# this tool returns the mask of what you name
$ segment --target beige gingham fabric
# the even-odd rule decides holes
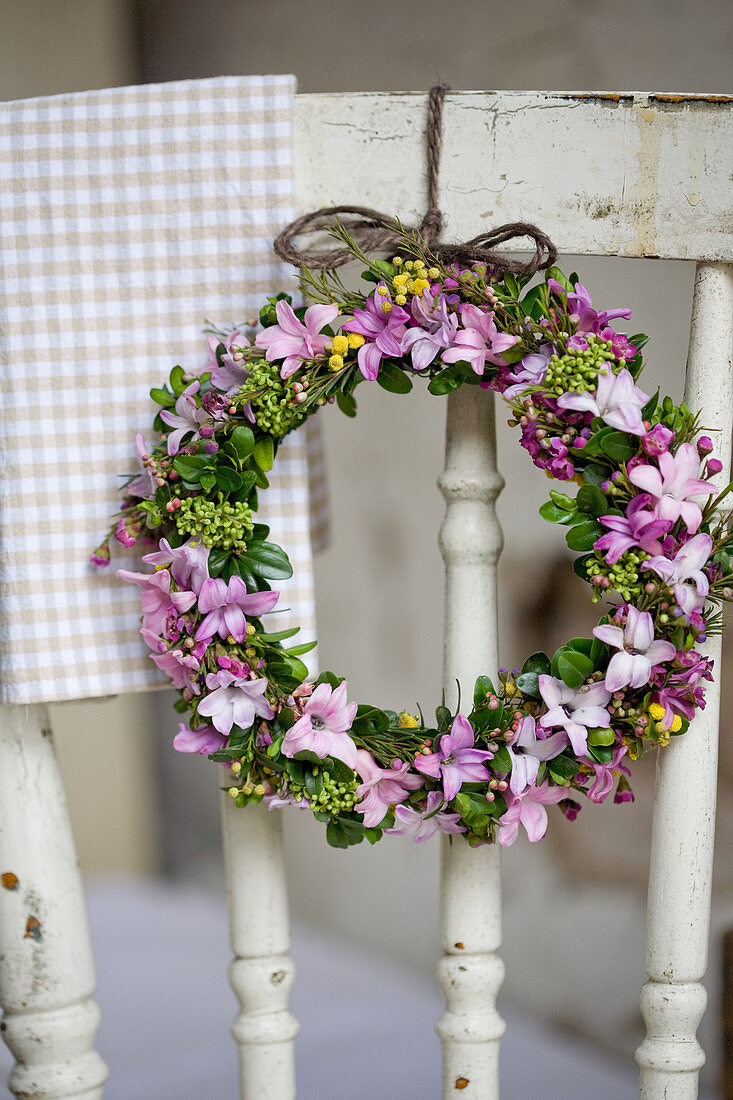
[[[112,568],[98,572],[88,562],[118,506],[119,475],[136,468],[131,450],[136,431],[149,429],[154,408],[147,391],[165,380],[172,365],[199,367],[206,358],[204,320],[224,325],[248,319],[266,294],[292,286],[292,277],[271,252],[272,237],[293,215],[291,132],[295,79],[287,75],[187,81],[18,101],[0,105],[0,455],[0,694],[3,703],[53,701],[139,690],[165,682],[139,636],[139,589],[116,580],[115,567],[137,568],[134,556],[114,542]],[[295,570],[293,581],[280,585],[291,619],[303,626],[302,640],[313,638],[314,619],[306,436],[301,431],[283,445],[260,514],[289,553]]]

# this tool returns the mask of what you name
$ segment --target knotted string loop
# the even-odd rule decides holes
[[[557,258],[557,250],[547,234],[531,223],[515,222],[499,226],[462,243],[439,244],[443,218],[437,202],[438,175],[442,142],[442,110],[448,85],[436,85],[430,90],[426,134],[426,165],[428,208],[419,227],[405,227],[393,217],[364,206],[341,205],[322,208],[296,219],[283,229],[274,242],[274,250],[282,260],[297,267],[313,270],[333,270],[353,260],[353,254],[346,248],[307,252],[294,247],[296,237],[329,229],[337,224],[346,229],[362,252],[396,251],[408,236],[417,246],[445,264],[469,265],[481,261],[498,273],[531,275],[554,264]],[[528,236],[535,244],[534,254],[527,260],[514,260],[495,250],[495,246]]]

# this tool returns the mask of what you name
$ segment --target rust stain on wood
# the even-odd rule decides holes
[[[552,94],[552,98],[573,101],[596,102],[604,105],[611,104],[618,104],[624,102],[634,102],[634,95],[631,93],[594,93]]]
[[[5,872],[0,877],[0,883],[2,887],[10,891],[18,890],[19,884],[19,878],[12,872]]]
[[[32,915],[28,917],[24,938],[32,939],[38,942],[42,940],[42,936],[41,925],[37,918]]]
[[[725,95],[709,95],[703,94],[699,95],[685,94],[687,95],[676,94],[654,93],[649,95],[649,101],[664,104],[678,105],[687,103],[692,104],[708,104],[715,105],[733,103],[733,96]]]

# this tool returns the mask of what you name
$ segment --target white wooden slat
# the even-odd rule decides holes
[[[102,1086],[107,1077],[107,1068],[93,1047],[100,1020],[99,1009],[92,998],[96,981],[83,889],[46,707],[0,707],[0,876],[0,1002],[4,1011],[0,1032],[17,1060],[8,1085],[15,1096],[40,1100],[102,1100]]]
[[[242,1100],[295,1100],[294,1039],[298,1030],[297,1021],[287,1008],[295,974],[294,964],[287,954],[290,944],[287,890],[283,850],[283,827],[281,811],[269,812],[264,805],[252,805],[243,810],[236,807],[231,798],[224,794],[222,811],[229,908],[231,945],[235,955],[230,970],[231,983],[243,1009],[231,1029],[240,1052],[240,1086]]]
[[[470,711],[474,681],[479,674],[495,674],[498,663],[496,565],[503,543],[494,503],[505,482],[497,472],[493,394],[468,386],[448,397],[445,469],[438,482],[448,508],[440,531],[440,545],[445,564],[444,688],[448,707],[457,704],[457,681],[461,689],[461,710]],[[501,942],[500,850],[495,846],[472,849],[460,838],[443,838],[441,851],[441,938],[444,955],[439,964],[439,980],[446,998],[446,1010],[437,1025],[443,1048],[443,1096],[447,1100],[459,1094],[475,1100],[497,1100],[499,1093],[498,1067],[499,1041],[505,1026],[494,1005],[505,971],[496,953]]]
[[[717,779],[721,639],[718,635],[699,648],[715,661],[714,682],[707,685],[705,709],[694,719],[687,733],[659,754],[652,839],[647,922],[647,970],[649,977],[642,994],[642,1009],[647,1025],[647,1036],[635,1055],[641,1068],[641,1100],[694,1100],[698,1093],[698,1073],[706,1058],[695,1033],[706,1007],[706,993],[701,983],[707,963]],[[703,427],[714,430],[715,454],[722,460],[725,478],[731,462],[731,428],[733,421],[733,265],[701,263],[697,266],[685,398],[691,409],[701,409]]]
[[[492,226],[516,220],[537,222],[565,253],[733,261],[730,181],[733,171],[733,97],[628,93],[458,92],[447,95],[444,113],[444,141],[440,177],[440,204],[446,215],[445,240],[465,240]],[[368,205],[416,225],[425,210],[424,140],[426,101],[425,93],[336,94],[296,96],[294,138],[296,193],[299,212],[341,203]]]

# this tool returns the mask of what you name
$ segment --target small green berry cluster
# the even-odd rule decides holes
[[[237,403],[249,402],[257,425],[264,432],[280,438],[299,425],[306,419],[306,415],[298,409],[295,400],[294,381],[280,378],[280,364],[271,363],[263,358],[247,361],[248,379],[236,397]]]
[[[215,547],[240,552],[246,551],[246,539],[253,529],[253,520],[251,508],[244,502],[231,503],[222,499],[221,493],[217,502],[201,496],[187,498],[182,500],[179,508],[173,515],[179,534],[197,536],[209,550]]]
[[[597,550],[585,566],[590,583],[594,586],[593,601],[598,603],[605,591],[612,590],[618,592],[625,601],[629,602],[642,597],[646,576],[641,576],[639,570],[642,563],[651,556],[640,550],[630,550],[621,555],[615,563],[611,564],[604,560],[602,554]]]
[[[588,345],[587,349],[568,352],[564,356],[552,355],[542,387],[558,396],[567,392],[591,392],[596,389],[598,382],[598,373],[604,362],[616,362],[615,357],[611,349],[610,341],[604,341],[592,334],[587,334],[585,338]]]
[[[339,782],[327,771],[320,772],[322,779],[322,787],[318,793],[309,793],[305,787],[291,783],[290,787],[297,803],[307,796],[310,800],[312,810],[330,814],[334,818],[343,812],[347,813],[351,811],[358,800],[356,794],[358,781],[355,776],[352,782]],[[314,777],[319,774],[320,769],[316,765],[313,770]]]

